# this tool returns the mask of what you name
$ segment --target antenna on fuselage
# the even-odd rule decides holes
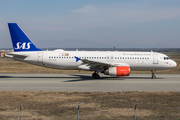
[[[114,52],[116,49],[115,48],[115,44],[114,47]]]

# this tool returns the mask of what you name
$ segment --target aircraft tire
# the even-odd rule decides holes
[[[95,79],[99,79],[100,77],[98,74],[94,73],[93,72],[92,77]]]

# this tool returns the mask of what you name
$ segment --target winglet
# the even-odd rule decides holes
[[[80,59],[81,61],[81,59],[75,56],[76,60],[77,63]]]
[[[16,23],[8,23],[9,30],[10,32],[11,38],[13,45],[13,47],[15,52],[26,51],[42,51],[42,50],[36,47],[33,43],[20,28]]]

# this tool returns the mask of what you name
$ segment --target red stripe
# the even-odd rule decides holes
[[[128,76],[129,74],[129,67],[127,66],[122,66],[120,67],[116,67],[116,76]]]

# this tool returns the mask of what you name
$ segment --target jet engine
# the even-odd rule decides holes
[[[130,72],[130,68],[127,66],[120,66],[116,67],[111,67],[105,70],[104,73],[105,75],[118,76],[129,76]]]

